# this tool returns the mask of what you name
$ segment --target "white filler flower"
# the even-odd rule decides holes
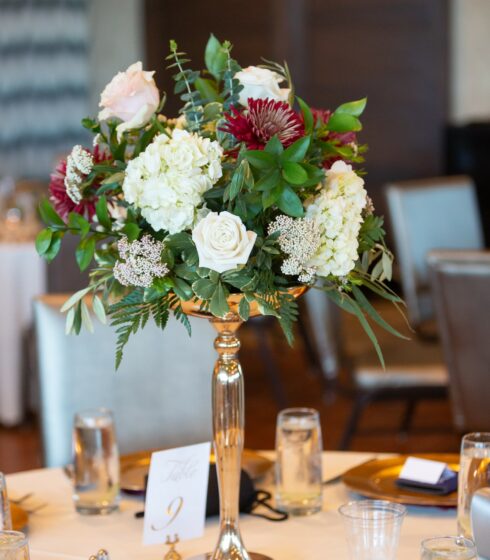
[[[257,236],[255,232],[247,231],[240,217],[224,211],[220,213],[211,212],[197,224],[192,233],[192,238],[196,246],[199,257],[199,265],[221,273],[235,268],[239,265],[246,265]]]
[[[358,258],[358,235],[363,220],[362,211],[367,201],[367,194],[364,188],[364,180],[353,171],[351,166],[342,161],[337,161],[326,173],[326,179],[324,187],[319,194],[307,202],[306,216],[314,220],[320,232],[321,238],[320,246],[313,257],[309,261],[308,265],[315,268],[317,276],[327,277],[331,275],[336,276],[345,276],[353,269]]]
[[[193,226],[197,216],[197,210],[203,201],[203,194],[213,186],[222,175],[221,158],[223,150],[217,142],[180,129],[173,129],[171,137],[164,134],[157,136],[144,152],[128,163],[123,188],[125,199],[130,203],[141,209],[142,215],[155,231],[166,230],[171,234],[180,232]]]

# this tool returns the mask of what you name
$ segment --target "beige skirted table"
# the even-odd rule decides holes
[[[143,520],[134,518],[134,513],[142,509],[142,500],[123,496],[120,512],[104,517],[82,516],[76,513],[71,502],[71,484],[62,469],[43,469],[10,475],[7,479],[10,496],[15,497],[30,492],[35,492],[33,503],[47,502],[47,506],[30,516],[28,532],[31,550],[31,560],[85,560],[98,549],[104,548],[109,551],[111,560],[159,560],[164,556],[165,546],[142,546]],[[343,503],[360,497],[351,494],[341,482],[324,486],[324,505],[321,513],[308,517],[291,518],[284,522],[273,522],[247,515],[242,515],[241,528],[245,543],[249,550],[261,552],[277,560],[347,560],[347,550],[342,520],[336,509]],[[456,534],[456,511],[452,509],[410,507],[402,527],[398,560],[414,560],[420,557],[419,549],[421,540],[430,536]],[[333,477],[373,457],[373,453],[335,452],[324,452],[324,479]],[[218,518],[207,521],[205,534],[202,538],[180,543],[178,549],[184,558],[212,549],[217,538]],[[269,479],[257,483],[257,487],[262,488],[271,483]]]

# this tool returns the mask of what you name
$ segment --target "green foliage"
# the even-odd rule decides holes
[[[366,251],[369,251],[374,248],[375,244],[381,241],[385,235],[385,231],[382,226],[384,222],[383,217],[372,215],[367,215],[361,226],[359,237],[359,252],[362,253]]]
[[[184,104],[180,112],[184,114],[189,128],[193,131],[199,131],[201,127],[203,116],[203,101],[199,92],[194,86],[197,79],[199,78],[200,72],[184,68],[184,66],[191,60],[186,57],[186,53],[177,51],[177,44],[174,40],[170,40],[170,47],[171,54],[166,57],[166,60],[173,61],[167,68],[169,69],[174,68],[178,71],[172,76],[175,82],[174,93],[179,94]]]

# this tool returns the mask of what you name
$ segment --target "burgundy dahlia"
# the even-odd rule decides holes
[[[83,198],[77,203],[68,195],[65,183],[65,179],[67,170],[67,161],[63,158],[58,164],[50,177],[49,191],[50,195],[50,200],[57,212],[64,221],[67,221],[70,212],[75,212],[85,217],[86,219],[91,220],[95,214],[95,205],[98,199],[94,193],[101,184],[95,182],[90,186],[90,190],[84,194]],[[99,163],[107,160],[107,155],[97,145],[92,152],[85,150],[93,155],[94,163]]]
[[[285,148],[304,135],[304,125],[302,121],[286,102],[278,101],[271,99],[256,99],[248,98],[248,110],[242,111],[232,108],[230,113],[225,113],[226,124],[221,129],[235,137],[238,141],[246,144],[247,149],[263,149],[269,140],[276,135]]]

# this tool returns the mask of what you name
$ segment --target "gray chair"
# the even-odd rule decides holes
[[[386,192],[391,229],[394,239],[401,282],[410,322],[415,329],[420,329],[424,322],[433,318],[433,308],[426,259],[427,253],[433,249],[481,249],[484,245],[482,228],[473,181],[467,176],[454,176],[393,183],[386,186]]]
[[[193,335],[190,339],[183,326],[174,320],[170,320],[164,333],[149,321],[145,329],[132,337],[127,346],[122,364],[118,372],[114,371],[115,333],[111,327],[98,324],[94,319],[95,334],[83,332],[78,336],[66,336],[64,332],[64,315],[58,310],[67,296],[51,295],[39,298],[35,303],[35,316],[41,407],[41,419],[45,464],[49,466],[63,465],[71,460],[71,431],[74,412],[82,409],[104,406],[114,411],[119,446],[122,453],[195,443],[211,439],[211,378],[215,355],[213,344],[215,333],[207,321],[191,318]]]
[[[436,305],[436,314],[449,374],[449,384],[455,428],[462,433],[472,431],[490,431],[490,252],[433,251],[428,256],[434,300]]]

